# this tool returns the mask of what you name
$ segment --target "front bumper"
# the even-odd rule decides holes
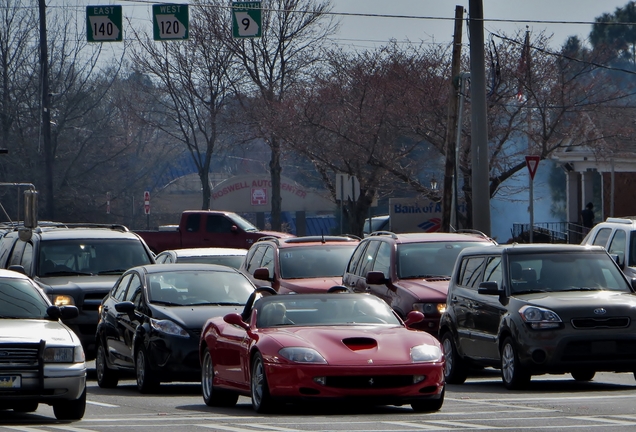
[[[192,336],[188,338],[159,334],[154,331],[148,341],[147,350],[151,369],[159,374],[162,381],[200,381],[201,377],[201,368],[199,358],[199,339]]]
[[[86,386],[86,368],[85,363],[65,364],[46,364],[43,369],[44,371],[42,380],[38,371],[17,369],[9,371],[0,371],[0,375],[20,376],[21,388],[0,387],[0,406],[11,406],[12,402],[36,401],[43,403],[52,403],[63,400],[76,400],[82,395]]]
[[[277,398],[306,398],[317,399],[360,398],[386,404],[402,404],[424,399],[439,398],[444,386],[443,362],[432,363],[399,365],[369,365],[343,366],[265,363],[265,370],[271,396]],[[321,384],[314,379],[320,377],[325,377],[325,383]]]

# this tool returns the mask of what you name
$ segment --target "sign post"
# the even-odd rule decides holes
[[[123,40],[122,29],[122,6],[118,5],[110,5],[106,6],[86,6],[86,13],[87,35],[87,42],[109,42],[116,41],[118,42]]]
[[[153,18],[153,30],[154,40],[158,41],[169,40],[185,40],[189,38],[189,12],[187,4],[157,4],[152,6]]]
[[[533,243],[534,220],[533,197],[533,182],[538,166],[540,160],[540,156],[534,155],[526,155],[525,158],[527,167],[529,171],[530,178],[529,187],[529,205],[530,221],[529,242]]]
[[[111,192],[107,192],[106,211],[107,214],[110,214],[111,212]]]
[[[148,191],[144,191],[144,211],[147,216],[147,229],[151,229],[149,228],[150,222],[149,224],[150,216],[150,192]]]
[[[262,24],[261,1],[256,1],[252,2],[232,2],[232,16],[233,38],[254,38],[261,37],[262,33]]]

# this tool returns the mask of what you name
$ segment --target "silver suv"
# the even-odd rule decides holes
[[[607,220],[594,226],[582,242],[583,245],[597,245],[605,247],[609,254],[613,256],[627,277],[632,278],[636,278],[636,217],[628,217],[624,218],[607,218]]]

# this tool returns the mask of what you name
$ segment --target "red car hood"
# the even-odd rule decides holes
[[[436,299],[445,303],[447,295],[449,283],[449,280],[444,278],[438,278],[430,279],[401,279],[398,284],[405,289],[412,293],[413,296],[419,299],[425,299],[428,301],[432,301]]]
[[[287,279],[280,280],[280,287],[288,291],[292,291],[298,293],[325,293],[331,287],[342,284],[342,277],[322,277],[320,278]]]
[[[411,364],[410,349],[415,346],[422,345],[434,345],[439,347],[438,341],[428,333],[414,330],[410,330],[400,326],[365,325],[363,326],[345,326],[295,327],[273,328],[261,330],[262,335],[266,334],[277,342],[282,347],[311,347],[318,351],[330,365],[350,366],[359,365]]]

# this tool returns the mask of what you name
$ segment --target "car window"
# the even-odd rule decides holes
[[[125,301],[131,301],[134,303],[133,299],[139,296],[142,287],[142,283],[140,278],[137,274],[133,274],[130,284],[125,297]]]
[[[334,246],[327,244],[303,246],[283,249],[279,250],[279,254],[281,278],[286,279],[328,277],[335,277],[343,275],[345,266],[354,250],[356,243],[352,243],[344,245]]]
[[[359,267],[357,274],[362,277],[366,277],[367,273],[373,268],[373,263],[375,259],[376,254],[381,242],[377,241],[370,241]]]
[[[31,270],[33,258],[33,245],[30,243],[26,243],[23,253],[21,261],[21,264],[27,273],[27,274],[31,274],[30,270]]]
[[[630,231],[629,252],[629,258],[628,266],[636,266],[636,231]]]
[[[167,261],[168,255],[167,253],[161,253],[155,258],[155,262],[158,264],[161,264]]]
[[[225,217],[220,215],[208,215],[206,222],[206,232],[217,233],[231,233],[231,229],[233,225],[231,221]]]
[[[186,220],[186,228],[185,228],[187,232],[197,232],[199,231],[201,215],[196,213],[188,215],[188,216]]]
[[[609,254],[618,255],[619,260],[619,264],[623,265],[625,261],[626,243],[626,232],[621,229],[617,229],[614,234],[611,240],[608,250]]]
[[[386,278],[390,277],[390,271],[391,245],[387,242],[382,242],[378,250],[373,268],[373,271],[378,271],[383,273]]]
[[[487,259],[487,263],[485,268],[484,273],[483,281],[497,282],[498,287],[501,289],[502,285],[502,277],[501,256],[491,257]]]
[[[484,257],[473,257],[469,258],[465,258],[462,263],[461,274],[461,278],[459,282],[460,285],[463,286],[476,289],[477,287],[477,283],[481,278],[481,273],[483,269],[485,260],[484,261]]]
[[[42,297],[34,286],[29,281],[24,279],[2,278],[0,281],[0,318],[29,318],[38,319],[43,318],[47,315],[46,310],[49,305]]]
[[[124,276],[120,281],[113,289],[111,294],[115,299],[119,301],[123,301],[125,297],[126,288],[127,288],[129,282],[132,277],[132,274],[127,274],[129,275]]]
[[[209,256],[203,256],[181,257],[179,259],[179,263],[198,263],[213,264],[224,265],[238,269],[243,262],[245,256],[237,255],[213,255]]]
[[[425,242],[401,244],[397,248],[398,277],[401,279],[408,278],[416,278],[437,276],[438,277],[449,278],[453,271],[457,257],[462,250],[467,247],[487,245],[492,245],[491,243],[473,242]]]
[[[263,255],[263,259],[261,263],[261,267],[264,267],[268,269],[270,275],[274,275],[274,248],[272,247],[266,247]]]
[[[599,245],[605,247],[611,233],[611,228],[602,228],[600,229],[599,229],[594,240],[592,244],[595,245]]]
[[[25,241],[19,240],[16,242],[10,257],[8,263],[9,266],[14,265],[20,265],[22,253],[26,245]]]
[[[351,259],[350,260],[346,272],[352,274],[357,274],[356,271],[360,264],[361,258],[366,250],[368,246],[369,242],[364,242],[360,244],[355,250]]]
[[[248,257],[249,260],[247,264],[246,269],[252,275],[256,269],[259,268],[265,251],[265,246],[257,246],[252,253],[251,257]]]

